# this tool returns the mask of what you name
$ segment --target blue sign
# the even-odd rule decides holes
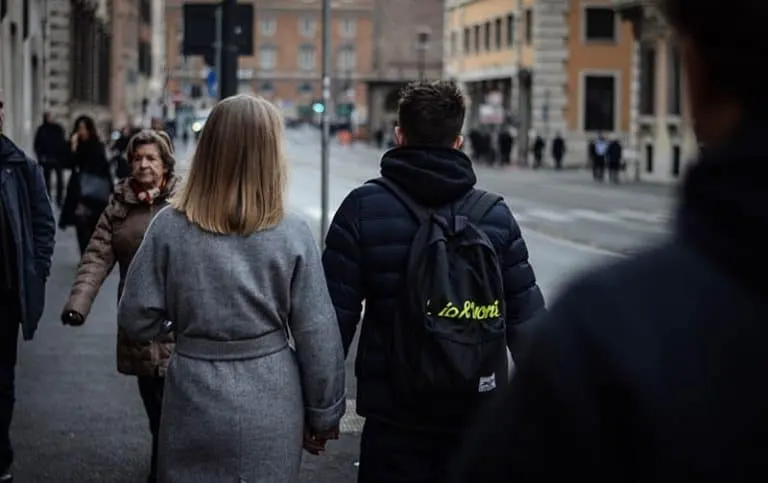
[[[207,88],[209,97],[216,97],[218,89],[217,76],[216,71],[212,69],[209,72],[206,79]]]

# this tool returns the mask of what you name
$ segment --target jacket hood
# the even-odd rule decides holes
[[[761,290],[763,295],[768,286],[765,277],[765,268],[768,264],[768,160],[764,148],[764,141],[768,136],[768,119],[746,121],[744,125],[725,146],[702,153],[697,163],[691,167],[681,188],[681,200],[677,217],[678,228],[684,240],[707,255],[749,288]]]
[[[434,207],[443,206],[460,198],[473,188],[477,180],[473,170],[471,160],[462,152],[456,149],[435,147],[414,147],[393,148],[384,154],[381,163],[381,175],[395,182],[399,185],[418,202],[426,206]]]
[[[131,186],[132,177],[128,177],[116,185],[114,191],[114,198],[118,201],[129,204],[137,204],[140,202]],[[175,194],[180,184],[181,179],[180,176],[174,174],[168,181],[163,188],[160,194],[156,199],[166,199]]]
[[[15,144],[7,137],[1,134],[0,135],[0,162],[4,163],[15,162],[25,162],[27,158],[26,154]]]

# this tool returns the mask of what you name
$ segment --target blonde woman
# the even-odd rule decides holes
[[[126,153],[131,167],[131,175],[118,185],[107,207],[101,215],[80,263],[70,296],[62,312],[62,321],[65,325],[80,326],[85,322],[93,302],[103,283],[117,263],[120,273],[119,294],[124,284],[129,265],[153,216],[167,204],[168,197],[174,193],[179,180],[174,173],[175,161],[168,136],[164,133],[144,130],[130,138]],[[149,425],[152,436],[152,455],[149,482],[156,481],[157,439],[159,426],[166,365],[173,347],[172,339],[167,335],[154,341],[137,342],[128,338],[123,331],[119,329],[117,345],[117,368],[120,373],[137,377],[139,390],[149,421]]]
[[[324,449],[326,441],[338,436],[338,426],[345,409],[343,354],[335,313],[328,294],[318,248],[310,228],[300,217],[284,213],[285,166],[282,151],[282,118],[274,106],[261,98],[240,95],[223,100],[214,108],[204,128],[192,162],[186,185],[168,208],[156,215],[130,268],[118,315],[119,326],[138,340],[151,340],[173,330],[176,335],[176,348],[168,368],[160,436],[159,481],[167,483],[257,481],[276,483],[296,481],[303,446],[315,455]]]

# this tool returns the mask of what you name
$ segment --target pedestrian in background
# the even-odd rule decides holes
[[[241,94],[217,103],[205,125],[185,185],[169,207],[157,214],[130,266],[118,312],[119,326],[139,341],[151,341],[172,329],[176,336],[176,346],[168,366],[159,443],[159,481],[165,483],[296,482],[303,446],[314,455],[324,450],[327,439],[337,438],[340,420],[345,411],[344,362],[340,336],[313,233],[301,217],[285,213],[284,197],[286,168],[282,150],[284,122],[276,107],[263,99]]]
[[[0,483],[12,483],[11,467],[14,457],[9,435],[15,400],[15,368],[17,361],[19,331],[23,334],[23,340],[32,340],[44,308],[46,281],[49,275],[54,246],[55,224],[44,180],[39,166],[2,133],[5,116],[3,91],[0,89]]]
[[[53,122],[50,113],[46,112],[43,117],[43,123],[38,127],[34,141],[34,148],[38,161],[42,166],[46,185],[49,196],[53,196],[53,192],[51,182],[51,177],[53,174],[56,187],[54,200],[59,208],[62,206],[64,197],[64,186],[63,173],[64,163],[69,160],[65,135],[63,127],[57,123]]]
[[[82,326],[90,313],[93,302],[104,282],[117,263],[119,269],[120,279],[118,298],[122,291],[127,270],[153,216],[167,203],[179,184],[179,179],[175,174],[175,161],[168,137],[161,132],[146,130],[138,133],[130,141],[127,147],[127,155],[132,168],[132,175],[117,185],[109,204],[100,217],[93,235],[80,262],[70,295],[62,314],[62,321],[65,325]],[[150,474],[147,481],[151,483],[157,480],[157,450],[163,390],[168,359],[173,348],[173,338],[168,334],[151,341],[138,342],[126,336],[123,330],[118,329],[117,342],[117,370],[122,374],[137,377],[139,391],[149,422],[149,426],[152,437],[152,452]]]
[[[113,190],[113,180],[106,154],[106,148],[98,136],[93,119],[87,116],[81,116],[76,120],[74,129],[70,139],[70,153],[73,172],[68,184],[66,200],[59,219],[59,227],[64,230],[69,226],[75,225],[81,255],[84,253],[101,215],[108,204]]]
[[[690,0],[659,0],[656,4],[670,26],[685,69],[682,76],[696,138],[708,147],[691,166],[682,184],[672,236],[647,250],[581,277],[568,287],[536,330],[527,355],[516,360],[518,372],[507,392],[494,407],[485,409],[478,432],[466,440],[466,461],[450,481],[487,483],[579,481],[602,482],[768,482],[768,392],[766,388],[768,325],[768,155],[764,149],[768,131],[768,71],[753,68],[768,55],[768,3],[763,0],[730,0],[725,7],[719,0],[697,0],[693,9]]]
[[[563,166],[563,162],[564,156],[566,152],[566,144],[561,132],[557,132],[555,137],[552,143],[552,156],[554,160],[556,170],[561,170]]]

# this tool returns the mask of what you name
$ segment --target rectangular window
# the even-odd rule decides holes
[[[640,115],[654,115],[655,111],[656,93],[656,67],[657,53],[655,47],[648,45],[641,46],[640,69]]]
[[[495,37],[494,46],[496,50],[501,49],[502,45],[502,33],[503,35],[502,28],[503,26],[501,18],[497,18],[494,23],[494,39]]]
[[[668,85],[668,114],[673,115],[682,115],[682,87],[683,79],[682,62],[679,50],[676,46],[670,46],[669,52]]]
[[[260,47],[259,52],[259,64],[261,69],[266,70],[272,70],[276,67],[277,59],[277,49],[273,46],[269,45]]]
[[[533,32],[533,13],[531,9],[527,9],[525,13],[525,41],[527,45],[532,44]]]
[[[489,22],[485,22],[484,27],[484,49],[486,52],[491,50],[491,39],[492,35],[491,28],[491,23]]]
[[[458,53],[457,46],[457,31],[452,31],[450,37],[450,55],[453,56],[457,56],[459,52]]]
[[[343,38],[354,38],[356,34],[356,19],[343,19],[340,24],[340,36]]]
[[[616,124],[616,78],[612,75],[588,75],[584,77],[584,107],[583,118],[585,131],[604,131],[611,132],[615,130]]]
[[[355,47],[351,45],[347,45],[339,48],[337,55],[337,67],[340,72],[344,74],[348,74],[354,71],[356,67],[356,54]]]
[[[463,32],[464,53],[467,54],[471,52],[471,37],[470,30],[469,28],[465,28]]]
[[[310,71],[315,69],[315,48],[312,46],[302,46],[299,51],[299,67],[303,70]]]
[[[261,18],[259,21],[259,32],[261,36],[266,37],[270,37],[274,36],[276,32],[277,24],[276,19],[272,18]]]
[[[506,31],[506,42],[508,47],[512,47],[515,42],[514,35],[515,37],[515,19],[513,14],[509,14],[506,19],[507,26]]]
[[[584,39],[588,42],[615,42],[617,39],[617,17],[614,9],[606,7],[586,7],[584,10]]]
[[[647,144],[645,148],[645,152],[646,170],[647,173],[653,173],[654,169],[654,148],[652,144]]]
[[[311,38],[315,36],[316,23],[314,18],[304,17],[299,20],[299,28],[300,32],[303,37]]]
[[[475,25],[473,30],[474,38],[474,50],[475,52],[479,52],[481,43],[480,34],[481,29],[479,25]]]
[[[681,148],[678,144],[672,147],[672,173],[673,177],[677,178],[681,173],[682,162],[681,155]]]

